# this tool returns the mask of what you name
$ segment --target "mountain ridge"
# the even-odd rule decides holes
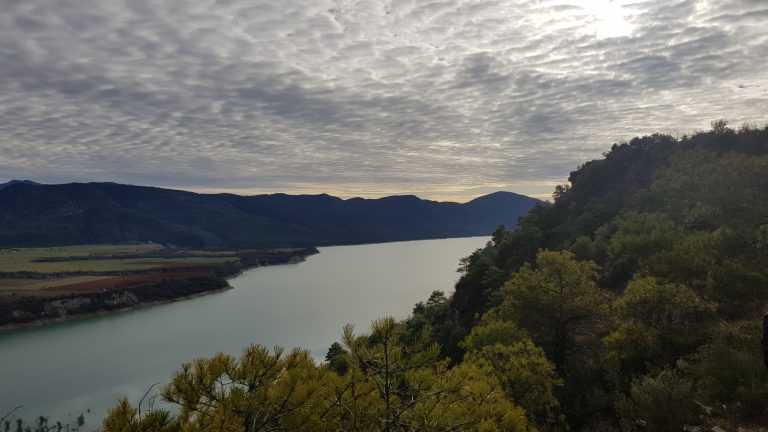
[[[22,180],[12,179],[7,182],[3,183],[0,183],[0,190],[16,184],[24,184],[36,186],[42,185],[43,184],[30,180]]]
[[[355,198],[343,199],[326,194],[307,195],[267,194],[246,196],[226,193],[206,194],[154,187],[95,182],[42,185],[32,182],[16,182],[0,189],[0,218],[4,223],[0,228],[0,247],[54,246],[89,243],[112,243],[149,241],[201,248],[241,248],[371,243],[403,240],[488,235],[500,224],[512,227],[519,216],[526,214],[539,200],[510,192],[499,192],[466,203],[442,202],[421,199],[413,195],[398,195],[379,198]]]

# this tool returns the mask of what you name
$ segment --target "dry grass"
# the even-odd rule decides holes
[[[178,267],[221,264],[238,261],[239,257],[195,257],[173,258],[140,258],[100,260],[81,260],[50,262],[35,262],[20,260],[13,262],[3,261],[0,256],[0,271],[7,272],[33,272],[47,274],[90,272],[128,272],[170,267]]]
[[[172,269],[226,264],[239,261],[239,257],[223,252],[207,252],[185,251],[188,256],[150,257],[138,257],[136,256],[161,253],[166,248],[156,244],[140,244],[138,245],[91,245],[44,248],[0,249],[0,272],[12,273],[17,272],[32,272],[47,275],[60,275],[70,273],[109,273],[117,275],[125,273],[165,268]],[[18,290],[31,291],[64,285],[91,282],[104,275],[93,275],[74,278],[52,278],[41,280],[0,279],[0,290]],[[51,259],[79,258],[70,260],[47,262],[38,262],[40,259]],[[95,259],[82,259],[91,256]]]
[[[48,297],[124,289],[145,285],[155,284],[165,280],[186,280],[191,278],[211,275],[211,270],[220,265],[239,262],[240,258],[232,252],[220,251],[194,251],[173,249],[157,244],[140,244],[136,245],[93,245],[41,248],[0,249],[0,302],[13,298]],[[34,273],[28,279],[24,272]]]

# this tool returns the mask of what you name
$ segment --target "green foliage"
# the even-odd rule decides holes
[[[109,410],[103,425],[104,431],[137,432],[176,432],[181,430],[180,426],[177,420],[171,416],[168,412],[156,410],[152,410],[142,415],[137,408],[134,408],[127,400],[123,399],[114,407]]]
[[[706,232],[689,232],[676,239],[670,248],[658,251],[646,259],[640,272],[653,275],[662,279],[682,284],[701,293],[707,292],[712,285],[711,270],[718,265],[719,258],[714,235]]]
[[[609,365],[608,369],[615,386],[618,391],[628,388],[630,378],[637,375],[657,372],[665,367],[673,366],[678,359],[691,353],[706,340],[716,319],[715,303],[705,300],[693,291],[683,285],[664,283],[653,277],[639,277],[630,282],[624,293],[616,302],[616,309],[620,323],[612,333],[603,338],[603,344],[605,348],[604,359]]]
[[[525,263],[533,260],[543,241],[543,233],[537,226],[530,226],[522,220],[515,230],[502,232],[498,230],[494,235],[494,242],[479,250],[462,260],[459,270],[462,275],[456,286],[455,292],[451,302],[452,309],[456,312],[456,320],[458,325],[465,327],[470,327],[475,324],[482,314],[496,303],[496,295],[511,273]],[[538,212],[545,207],[541,205],[534,208],[533,212]]]
[[[512,400],[526,408],[533,422],[546,429],[557,429],[562,423],[560,404],[555,396],[563,382],[567,388],[570,381],[581,379],[574,373],[583,369],[583,359],[600,348],[600,338],[607,332],[611,319],[612,294],[599,288],[594,280],[598,270],[594,263],[577,261],[570,252],[539,251],[535,266],[525,265],[513,275],[502,290],[503,301],[485,314],[461,345],[467,352],[465,360],[481,364],[499,377]],[[602,389],[596,386],[592,400],[579,405],[578,411],[583,411],[588,418],[595,410],[607,409],[610,404],[605,397],[598,397]],[[599,375],[599,365],[591,369]]]
[[[460,346],[468,351],[473,351],[480,350],[484,347],[496,344],[507,345],[512,345],[530,337],[514,323],[510,321],[506,321],[498,316],[498,309],[493,309],[483,316],[481,323],[474,327],[470,333],[461,343]]]
[[[643,374],[657,366],[665,364],[667,360],[664,355],[659,331],[637,321],[622,322],[617,329],[603,339],[603,343],[606,348],[606,361],[613,363],[609,370],[617,388],[623,388],[629,385],[629,378],[636,374]]]
[[[495,343],[490,345],[486,345],[468,352],[464,362],[476,365],[486,372],[494,375],[500,382],[509,400],[523,408],[528,412],[533,422],[543,426],[555,426],[561,423],[562,419],[559,415],[559,403],[554,395],[555,387],[562,385],[562,381],[558,376],[552,363],[547,359],[543,350],[535,345],[530,339],[526,338],[512,344]]]
[[[765,245],[768,230],[765,225],[760,227],[744,227],[740,229],[719,229],[712,234],[714,246],[712,248],[717,264],[710,269],[711,284],[707,285],[707,294],[720,304],[721,312],[733,319],[756,316],[768,301],[768,269],[765,264],[768,260],[768,249]]]
[[[351,326],[346,327],[343,335],[344,347],[334,345],[330,357],[348,356],[348,367],[342,377],[328,366],[315,364],[306,350],[295,350],[286,354],[280,347],[272,350],[256,345],[248,347],[239,358],[221,354],[183,365],[163,392],[163,399],[178,406],[177,415],[164,410],[150,410],[143,413],[124,400],[111,410],[104,422],[104,431],[161,431],[165,432],[222,430],[233,431],[393,431],[425,430],[432,431],[470,430],[523,432],[529,430],[524,410],[505,398],[499,382],[478,366],[467,363],[448,369],[446,362],[439,360],[439,347],[428,342],[406,347],[400,340],[401,328],[391,317],[373,322],[370,334],[356,336]]]
[[[673,432],[682,431],[685,424],[695,424],[700,421],[700,415],[704,412],[696,402],[697,395],[694,391],[693,384],[671,369],[666,369],[654,376],[648,376],[635,380],[632,384],[629,397],[620,397],[616,403],[616,408],[620,421],[622,430],[626,432],[640,431]]]
[[[441,403],[435,404],[417,415],[427,414],[425,421],[412,428],[407,427],[396,430],[424,430],[435,431],[476,430],[482,432],[535,432],[536,429],[527,423],[525,411],[504,397],[504,393],[500,391],[498,382],[488,375],[486,371],[466,362],[453,368],[442,378],[438,376],[437,380],[444,380],[460,390],[448,393]]]
[[[643,277],[632,280],[617,303],[620,312],[625,319],[642,322],[665,333],[683,333],[690,334],[714,318],[715,304],[704,300],[692,290],[682,285],[663,283],[652,277]]]
[[[570,252],[541,251],[537,256],[536,266],[524,265],[506,284],[503,289],[505,300],[499,307],[499,316],[514,322],[529,333],[536,344],[544,348],[559,370],[564,370],[568,356],[575,350],[582,349],[585,343],[593,339],[593,335],[600,332],[610,314],[611,295],[598,287],[594,280],[598,269],[594,263],[577,261]]]
[[[442,316],[469,336],[451,352],[456,361],[465,350],[467,360],[477,361],[484,349],[490,358],[512,355],[509,348],[531,339],[556,366],[564,383],[553,392],[573,429],[619,428],[619,418],[613,406],[619,398],[624,427],[636,420],[645,420],[647,430],[654,430],[644,418],[669,411],[653,405],[653,388],[675,400],[693,384],[706,404],[729,407],[720,417],[749,422],[751,412],[763,413],[755,401],[764,400],[758,346],[752,339],[752,351],[748,351],[748,343],[724,342],[715,320],[734,322],[757,319],[768,300],[768,167],[768,127],[743,126],[737,130],[718,120],[712,130],[678,138],[656,134],[614,145],[602,160],[589,161],[570,174],[570,184],[556,187],[552,204],[538,205],[511,230],[496,230],[490,243],[462,262],[460,281]],[[658,431],[673,425],[655,419]],[[703,423],[713,421],[692,416],[689,421]],[[498,376],[506,383],[504,376],[516,376],[509,370]],[[717,370],[717,361],[732,365]],[[683,417],[694,412],[680,407]]]
[[[611,237],[608,251],[610,260],[617,260],[629,258],[634,258],[640,260],[671,247],[681,232],[674,222],[662,214],[654,213],[641,213],[629,212],[616,218],[613,223],[617,230]]]
[[[230,429],[261,430],[270,427],[280,427],[298,430],[321,430],[323,424],[333,420],[334,412],[328,410],[327,403],[319,396],[324,389],[331,386],[336,377],[325,369],[317,368],[307,351],[295,350],[285,354],[281,348],[276,348],[273,352],[256,344],[247,348],[239,359],[221,353],[209,359],[199,359],[182,366],[163,393],[164,400],[180,405],[178,419],[183,426],[187,425],[199,430],[226,430]]]
[[[464,326],[471,326],[479,317],[481,311],[487,309],[491,296],[505,280],[505,275],[497,265],[497,250],[490,241],[486,247],[477,251],[461,261],[459,271],[462,275],[457,285],[453,300],[456,305],[460,305],[463,314],[458,317],[458,324]],[[474,289],[470,292],[462,288],[466,285],[471,285]]]
[[[447,297],[440,291],[434,291],[426,302],[419,302],[414,306],[411,318],[406,322],[404,336],[405,340],[412,343],[423,336],[425,332],[430,334],[432,338],[440,344],[442,356],[458,360],[462,356],[458,349],[458,342],[464,338],[466,330],[455,322]]]
[[[340,375],[345,375],[349,367],[349,353],[339,342],[334,342],[329,348],[328,352],[326,355],[325,360],[333,371]]]
[[[689,288],[682,285],[663,283],[652,277],[641,277],[631,282],[617,303],[618,310],[624,322],[642,323],[652,330],[651,334],[656,334],[667,358],[672,358],[689,352],[702,343],[715,319],[716,304],[702,298]]]
[[[606,267],[606,281],[613,288],[621,288],[640,267],[651,257],[658,253],[671,249],[681,234],[681,230],[676,226],[674,222],[662,214],[628,212],[614,219],[615,233],[609,238],[608,255]]]
[[[735,420],[743,420],[765,424],[768,420],[768,372],[764,365],[760,350],[761,328],[755,321],[722,323],[715,331],[710,341],[701,347],[696,354],[691,357],[690,361],[683,364],[682,369],[693,379],[705,402],[716,410],[716,415]]]
[[[573,253],[576,259],[585,261],[588,260],[594,260],[596,253],[594,242],[587,236],[581,236],[576,239],[576,241],[570,246],[569,251]]]
[[[768,179],[765,175],[768,170],[768,155],[749,155],[728,151],[724,152],[698,149],[678,153],[670,158],[670,165],[653,185],[651,191],[663,205],[664,210],[687,226],[696,229],[714,230],[720,227],[736,228],[746,226],[756,226],[768,220],[768,203],[763,199],[763,195],[768,188]]]
[[[734,203],[712,223],[730,227],[753,227],[768,220],[765,216],[766,190],[762,158],[768,157],[768,128],[744,127],[734,133],[704,132],[678,139],[658,134],[633,139],[628,143],[614,145],[602,160],[589,161],[570,175],[571,187],[561,187],[556,191],[554,205],[538,205],[502,238],[497,232],[494,244],[469,260],[451,305],[459,317],[459,325],[471,327],[483,312],[493,306],[486,299],[494,297],[483,275],[491,264],[508,276],[527,262],[533,263],[538,248],[561,250],[579,242],[574,251],[580,259],[593,259],[604,267],[608,276],[606,288],[619,289],[631,279],[639,261],[653,260],[660,244],[664,251],[676,243],[674,239],[677,234],[699,228],[686,222],[685,213],[701,202],[716,208],[722,203]],[[613,262],[606,266],[607,244],[616,230],[611,221],[620,213],[625,214],[616,222],[628,225],[613,243]],[[593,256],[585,256],[590,249],[581,237],[593,238]],[[634,222],[635,228],[650,227],[649,236],[641,229],[631,230]],[[672,231],[673,238],[667,238],[664,230]],[[696,152],[707,155],[698,158],[694,157]],[[631,217],[639,214],[649,214],[653,216]],[[668,225],[671,220],[678,226]],[[654,219],[662,219],[658,225]]]
[[[343,339],[351,354],[351,362],[360,375],[350,374],[352,382],[372,383],[377,391],[380,412],[375,422],[381,425],[379,430],[388,431],[428,428],[432,430],[476,429],[481,430],[525,430],[524,410],[515,407],[496,391],[498,383],[475,367],[465,364],[448,370],[445,362],[439,360],[439,346],[421,341],[409,348],[400,342],[398,325],[391,317],[373,322],[370,335],[354,337],[351,326],[345,327]],[[488,398],[495,402],[486,405]]]

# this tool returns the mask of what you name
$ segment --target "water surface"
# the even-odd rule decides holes
[[[451,291],[458,276],[456,270],[460,259],[486,243],[487,237],[476,237],[351,246],[326,247],[303,263],[252,269],[231,280],[232,290],[193,299],[126,312],[0,334],[0,416],[16,405],[24,405],[21,417],[31,420],[40,414],[72,423],[79,413],[88,408],[86,430],[95,430],[106,409],[122,396],[136,402],[153,383],[165,383],[182,362],[220,352],[238,354],[246,344],[257,343],[268,346],[305,347],[318,359],[322,359],[329,345],[340,337],[342,326],[350,322],[364,332],[373,319],[388,315],[405,319],[415,303],[426,299],[433,290]]]

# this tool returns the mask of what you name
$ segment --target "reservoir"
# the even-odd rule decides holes
[[[340,338],[342,327],[348,323],[354,324],[358,332],[366,332],[372,320],[385,316],[403,319],[409,315],[415,303],[426,300],[433,290],[450,293],[458,277],[459,260],[485,244],[488,237],[473,237],[320,248],[320,252],[301,263],[251,269],[230,280],[231,290],[179,302],[45,326],[0,333],[0,417],[18,405],[20,417],[31,423],[38,415],[50,416],[50,424],[60,421],[74,425],[81,412],[87,421],[83,430],[97,430],[105,411],[125,396],[135,404],[154,383],[166,383],[183,362],[220,352],[239,354],[246,345],[256,343],[267,346],[302,347],[310,350],[315,359],[322,360],[330,344]]]

